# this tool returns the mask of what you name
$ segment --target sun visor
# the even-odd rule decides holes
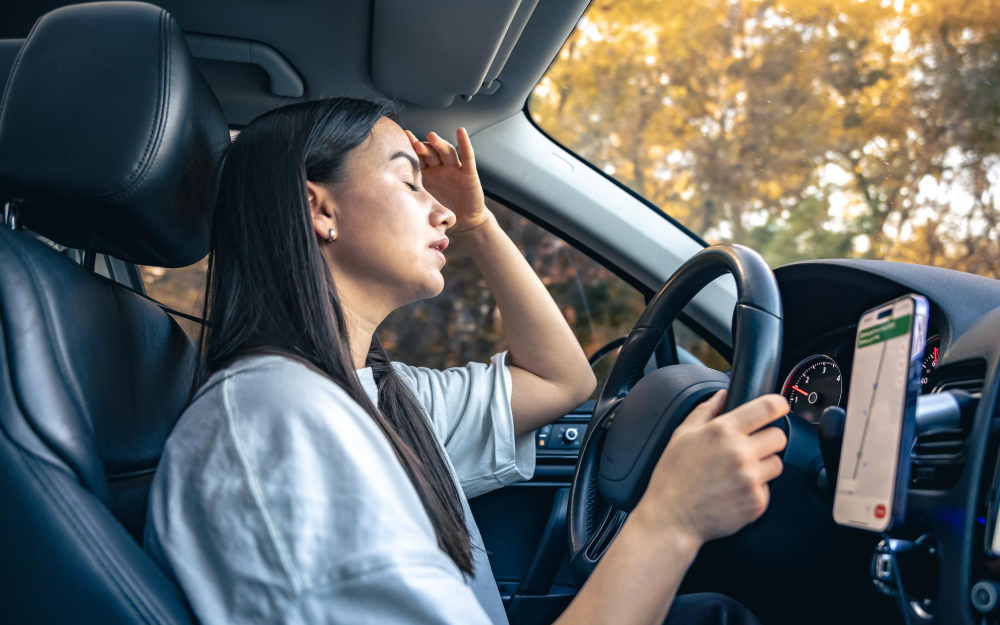
[[[379,89],[388,96],[430,108],[446,108],[458,97],[468,100],[475,94],[493,94],[502,86],[497,79],[539,0],[491,0],[487,2],[469,2],[465,0],[427,0],[420,2],[397,0],[375,0],[372,27],[372,77]]]

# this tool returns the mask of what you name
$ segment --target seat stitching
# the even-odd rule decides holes
[[[90,547],[92,542],[102,549],[84,549],[85,553],[91,557],[95,563],[101,565],[108,574],[107,578],[113,585],[119,596],[125,600],[136,616],[146,623],[152,623],[149,605],[137,605],[137,598],[133,598],[123,587],[126,576],[119,579],[120,563],[114,561],[114,550],[102,545],[99,536],[90,530],[87,515],[78,515],[59,490],[58,485],[47,483],[47,476],[44,471],[37,471],[33,465],[32,458],[26,456],[22,449],[16,448],[26,466],[55,504],[61,504],[56,508],[73,521],[69,525],[83,546]],[[136,588],[130,588],[133,593]],[[128,540],[133,540],[130,535]]]
[[[38,469],[35,464],[51,465],[49,461],[38,457],[12,438],[0,421],[0,431],[42,488],[42,494],[47,495],[52,503],[57,504],[56,509],[71,521],[70,528],[81,539],[91,539],[81,541],[88,549],[83,550],[96,564],[103,565],[110,573],[112,569],[107,560],[111,560],[110,564],[119,564],[119,575],[121,571],[120,562],[114,562],[113,555],[107,555],[103,562],[102,557],[103,553],[114,554],[112,550],[105,545],[97,544],[102,549],[93,549],[91,543],[101,543],[98,535],[91,530],[90,535],[86,536],[82,530],[89,529],[86,518],[81,518],[66,498],[58,489],[58,482],[54,483],[55,487],[46,482],[50,479],[47,469]],[[7,366],[3,368],[16,405],[21,417],[44,444],[48,445],[46,437],[41,435],[31,421],[24,416],[27,411],[13,381],[10,368]],[[125,593],[121,581],[108,575],[120,595],[126,599],[135,612],[139,610],[132,597]],[[22,252],[16,246],[7,244],[7,249],[20,258],[24,267],[30,269],[31,265],[25,261]],[[130,541],[135,541],[116,520],[110,525]],[[8,333],[3,331],[5,324],[0,325],[0,336],[5,347],[5,352],[9,354],[6,337]],[[79,477],[71,469],[67,478],[71,476],[80,482]],[[151,612],[158,611],[153,605],[143,605]],[[94,493],[88,490],[89,494],[93,496],[103,505],[103,501]],[[173,619],[160,618],[164,623]],[[0,322],[2,322],[2,308],[0,308]],[[63,471],[62,467],[55,467],[54,470]],[[36,284],[38,280],[32,280],[32,286]],[[145,618],[144,622],[150,623],[149,618]],[[13,233],[5,236],[15,236]],[[81,488],[88,489],[81,484]]]
[[[157,90],[153,113],[156,118],[151,125],[150,132],[143,154],[136,170],[125,178],[123,182],[116,186],[104,190],[93,192],[64,192],[68,195],[82,197],[93,197],[108,194],[114,194],[127,189],[123,195],[109,197],[108,201],[118,200],[133,192],[145,178],[151,169],[150,164],[153,159],[148,157],[155,140],[160,137],[158,130],[162,127],[162,123],[166,116],[161,110],[161,100],[165,92],[164,61],[164,48],[169,49],[169,39],[164,34],[166,19],[169,15],[166,10],[161,9],[158,26],[158,35],[160,39],[158,47],[157,74]],[[140,180],[135,180],[137,176],[141,176]],[[135,183],[132,189],[127,188]],[[169,81],[169,75],[165,79]]]
[[[172,60],[171,51],[172,44],[169,31],[171,21],[167,12],[162,9],[160,30],[161,44],[159,48],[157,101],[153,112],[158,113],[158,117],[154,123],[149,140],[140,165],[139,178],[133,182],[129,180],[109,192],[125,189],[121,194],[107,198],[107,201],[118,201],[128,196],[140,188],[142,184],[152,171],[152,163],[156,157],[163,138],[163,129],[169,116],[169,96]],[[161,95],[163,102],[161,111]],[[157,149],[152,149],[155,143]],[[124,189],[131,184],[131,188]],[[163,53],[165,49],[165,59]]]
[[[170,100],[163,93],[168,90],[169,84],[170,42],[165,33],[170,20],[167,11],[161,9],[158,27],[159,38],[157,70],[157,90],[153,113],[156,118],[152,124],[143,154],[136,170],[125,178],[120,184],[103,190],[88,192],[51,189],[47,193],[61,196],[89,198],[108,195],[106,201],[114,201],[122,199],[136,190],[146,178],[151,170],[152,159],[150,152],[155,142],[163,136],[159,131],[164,125]],[[42,20],[40,19],[33,28],[17,56],[9,74],[12,78],[17,67],[35,29]],[[0,120],[4,110],[13,80],[8,80],[3,99],[0,103]],[[161,100],[166,103],[161,106]],[[113,195],[125,191],[120,195]],[[163,57],[166,50],[166,59]],[[165,64],[167,69],[165,74]]]
[[[106,473],[106,477],[109,482],[118,481],[122,481],[145,476],[155,473],[156,466],[152,466],[144,469],[118,473]]]
[[[53,325],[48,306],[44,305],[48,303],[46,298],[39,292],[38,287],[41,281],[33,266],[16,244],[8,247],[12,254],[18,257],[25,272],[30,275],[29,284],[35,298],[39,302],[47,337],[51,338]],[[68,394],[82,416],[88,415],[82,393],[75,377],[71,376],[64,361],[62,351],[55,349],[55,341],[46,341],[52,348],[52,355],[61,376],[66,383],[71,392]],[[36,427],[32,426],[32,430],[44,441],[48,443],[49,437],[43,435]],[[60,454],[63,459],[69,461],[70,459]],[[32,420],[25,419],[30,425]],[[70,467],[75,463],[70,461]],[[12,382],[12,387],[16,386]]]

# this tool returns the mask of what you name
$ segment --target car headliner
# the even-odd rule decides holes
[[[153,2],[170,12],[185,32],[240,38],[266,43],[282,54],[302,77],[306,90],[302,99],[272,95],[264,70],[249,64],[200,59],[199,65],[222,103],[231,126],[244,125],[263,112],[290,101],[342,95],[361,97],[384,96],[393,97],[454,79],[456,72],[480,81],[488,67],[470,73],[468,58],[494,59],[500,43],[515,44],[498,77],[501,87],[491,95],[476,95],[468,102],[457,96],[447,108],[439,104],[450,99],[443,93],[436,104],[423,97],[428,106],[403,100],[405,124],[418,131],[466,125],[472,133],[517,113],[589,4],[586,0],[543,2],[535,0],[493,0],[480,4],[457,0],[425,0],[416,4],[402,0],[300,0],[278,3],[265,0],[160,0]],[[39,16],[69,2],[65,0],[25,0],[6,5],[1,12],[0,39],[24,39]],[[373,77],[373,61],[393,64],[378,82]],[[518,37],[515,13],[528,19]],[[508,41],[502,42],[509,26],[497,16],[515,24]]]
[[[432,129],[449,138],[462,125],[473,135],[481,179],[488,193],[523,212],[603,262],[645,292],[654,293],[677,267],[705,245],[680,225],[593,166],[578,166],[583,161],[540,131],[523,113],[528,97],[590,4],[589,0],[419,0],[297,0],[280,4],[267,0],[155,0],[175,18],[185,32],[263,42],[285,57],[302,79],[306,90],[302,99],[274,96],[264,69],[245,63],[199,60],[199,65],[221,102],[231,126],[241,127],[263,112],[289,102],[335,96],[394,97],[402,104],[402,124],[421,136]],[[726,275],[698,295],[684,313],[723,349],[731,342],[731,313],[736,300],[735,283]],[[0,9],[0,75],[5,79],[19,47],[40,15],[70,3],[65,0],[15,0]],[[453,89],[456,84],[475,85],[495,77],[501,86],[493,93],[472,95]],[[438,98],[428,85],[443,87]]]

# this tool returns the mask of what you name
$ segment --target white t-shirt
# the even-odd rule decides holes
[[[466,499],[532,476],[536,460],[532,433],[515,438],[510,404],[511,380],[504,351],[486,362],[440,370],[391,363],[426,410],[458,489],[473,542],[474,578],[466,579],[439,546],[417,493],[384,436],[366,412],[335,383],[292,359],[273,355],[245,358],[211,376],[182,415],[167,442],[151,488],[145,543],[147,551],[179,584],[201,623],[495,624],[507,622],[477,526]],[[378,395],[370,367],[356,371],[371,400]]]

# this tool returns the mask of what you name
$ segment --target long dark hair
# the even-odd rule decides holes
[[[334,381],[367,412],[385,435],[416,490],[434,528],[439,546],[465,574],[472,575],[471,543],[458,493],[424,411],[390,364],[389,358],[376,333],[366,358],[378,385],[378,407],[374,406],[363,390],[353,365],[343,311],[319,241],[313,229],[305,181],[328,185],[342,180],[347,156],[369,136],[376,122],[383,117],[398,119],[395,104],[348,98],[336,98],[288,105],[263,114],[242,130],[225,154],[212,226],[203,316],[210,322],[203,327],[199,342],[201,358],[195,384],[200,385],[208,376],[245,356],[257,353],[279,353],[301,361]]]

